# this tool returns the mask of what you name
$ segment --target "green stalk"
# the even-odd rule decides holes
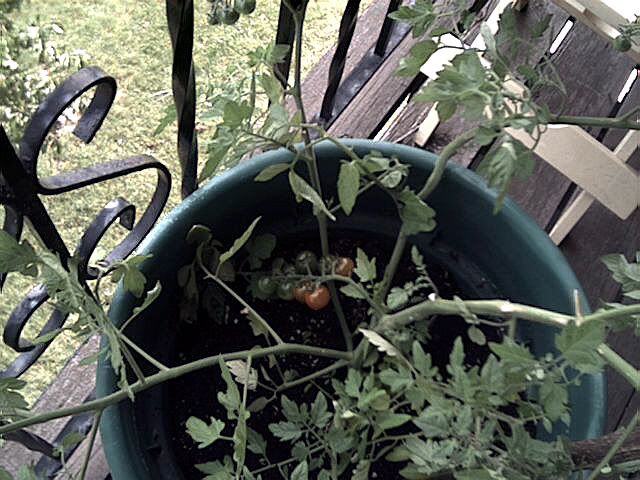
[[[527,320],[554,327],[563,327],[574,321],[578,321],[578,317],[502,300],[473,300],[463,302],[470,312],[479,315],[488,315],[502,318]],[[457,302],[451,300],[438,299],[423,302],[396,313],[385,315],[381,318],[378,328],[379,332],[389,329],[399,329],[413,322],[435,315],[460,315],[460,307]],[[640,372],[615,352],[603,343],[596,350],[605,361],[631,383],[635,389],[640,389]],[[583,323],[594,321],[609,321],[617,318],[640,313],[640,303],[611,310],[585,315],[579,320]]]
[[[600,462],[594,469],[589,476],[587,480],[595,480],[599,476],[601,471],[610,461],[639,423],[640,417],[640,412],[636,412],[636,414],[625,428],[622,434],[615,442]]]
[[[637,113],[637,108],[622,117],[615,118],[597,117],[588,117],[564,115],[553,115],[549,121],[550,124],[562,124],[597,127],[604,128],[615,128],[631,130],[640,130],[640,121],[629,121],[630,114]]]
[[[89,443],[87,449],[83,462],[80,474],[80,480],[84,480],[85,479],[89,464],[100,422],[102,416],[103,410],[99,410],[96,414],[94,418],[94,422],[91,428],[89,439]]]
[[[640,372],[631,365],[607,345],[602,343],[597,349],[598,353],[606,360],[608,364],[626,379],[633,386],[636,391],[640,390]]]
[[[339,360],[351,361],[352,355],[348,352],[299,344],[284,343],[275,346],[216,355],[208,357],[162,371],[150,376],[146,377],[144,382],[139,380],[129,386],[128,390],[123,389],[95,400],[78,405],[35,415],[31,417],[0,426],[0,435],[59,418],[75,415],[86,412],[102,410],[129,397],[129,392],[135,394],[167,381],[175,379],[195,371],[218,365],[220,360],[227,361],[232,360],[245,359],[250,356],[255,359],[271,355],[290,354],[303,354]]]
[[[301,83],[302,36],[303,32],[302,25],[306,11],[307,1],[303,1],[301,11],[296,11],[287,3],[285,3],[292,13],[295,30],[295,51],[293,96],[298,110],[301,116],[301,122],[304,126],[307,122],[302,98]],[[351,332],[348,326],[335,283],[331,280],[328,285],[334,310],[338,319],[347,350],[352,351],[353,347]],[[310,147],[311,139],[307,127],[302,127],[305,149],[309,151],[308,157],[306,157],[308,170],[310,176],[311,184],[322,200],[322,190],[315,151]],[[322,255],[326,257],[330,254],[328,234],[327,217],[323,212],[319,211],[316,216],[318,222]]]
[[[418,196],[424,201],[438,185],[444,173],[448,160],[465,144],[474,138],[477,129],[472,129],[459,136],[447,145],[443,150],[436,161],[434,169],[429,176],[422,189],[418,192]],[[406,233],[401,229],[396,240],[391,256],[384,273],[383,278],[374,298],[379,303],[384,303],[384,300],[390,288],[396,271],[405,249],[407,238]]]

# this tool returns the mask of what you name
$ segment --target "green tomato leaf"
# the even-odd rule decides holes
[[[257,217],[239,238],[235,240],[231,248],[222,254],[220,256],[219,260],[218,267],[228,260],[240,250],[249,239],[252,234],[254,229],[259,221],[260,221],[261,217]]]
[[[394,310],[407,304],[409,300],[409,296],[408,292],[404,289],[399,287],[393,287],[387,297],[386,303],[389,309]]]
[[[479,170],[487,179],[489,186],[495,188],[498,193],[494,213],[497,213],[501,208],[510,186],[513,179],[517,177],[523,178],[528,176],[532,173],[534,164],[532,153],[520,142],[509,136],[497,149],[485,157],[481,165]]]
[[[571,366],[584,373],[595,373],[601,370],[603,365],[603,360],[597,352],[597,348],[606,340],[606,330],[603,322],[597,321],[590,321],[578,326],[574,323],[570,323],[564,328],[560,334],[556,335],[555,344],[558,349]]]
[[[308,465],[306,461],[303,461],[303,462],[296,466],[296,468],[292,471],[291,476],[291,480],[308,480]]]
[[[342,209],[349,216],[355,204],[358,193],[360,182],[360,173],[358,167],[352,162],[342,162],[340,168],[337,187],[338,187],[338,195]]]
[[[278,163],[269,166],[263,169],[254,179],[257,182],[264,182],[269,181],[281,173],[285,172],[290,168],[290,164],[286,163]]]
[[[364,299],[366,298],[364,294],[357,288],[354,285],[349,284],[342,286],[340,289],[341,292],[348,297],[356,299]]]
[[[18,243],[13,237],[0,228],[0,273],[18,272],[26,274],[33,270],[32,265],[37,264],[37,255],[29,243],[25,241]]]
[[[231,374],[227,366],[221,356],[219,362],[219,363],[223,379],[225,381],[227,388],[227,392],[218,392],[217,395],[218,401],[226,408],[229,420],[237,418],[236,411],[240,408],[241,402],[240,393],[236,384],[232,378]]]
[[[419,73],[422,66],[431,56],[436,51],[438,47],[434,41],[429,39],[421,41],[414,45],[407,56],[400,60],[399,66],[395,73],[399,76],[404,77],[414,77]]]
[[[205,421],[193,416],[186,421],[187,432],[196,443],[198,443],[198,448],[201,449],[205,448],[213,443],[220,438],[221,433],[225,427],[225,423],[212,417],[209,425]]]
[[[407,187],[398,195],[398,199],[402,204],[400,215],[403,222],[403,229],[407,235],[417,234],[423,232],[430,232],[436,227],[435,216],[435,211],[417,196],[418,195]]]
[[[323,212],[326,216],[332,220],[336,220],[335,216],[328,210],[324,202],[312,186],[296,173],[292,169],[289,172],[289,182],[292,190],[295,195],[298,202],[302,202],[302,199],[309,201],[313,206],[314,213]]]
[[[375,258],[369,259],[366,254],[362,249],[358,248],[357,249],[356,266],[354,271],[359,278],[361,282],[366,282],[373,281],[377,278],[376,260]]]
[[[375,426],[383,431],[399,427],[405,424],[410,421],[413,417],[407,414],[401,414],[385,411],[377,415],[376,418]]]
[[[140,298],[144,292],[146,281],[145,276],[139,271],[138,266],[152,256],[150,255],[137,255],[129,258],[117,264],[111,274],[111,279],[114,284],[122,280],[125,291],[132,293],[135,297]]]
[[[302,436],[303,432],[298,425],[290,422],[279,422],[270,424],[268,428],[276,437],[284,441],[291,441],[296,440]]]

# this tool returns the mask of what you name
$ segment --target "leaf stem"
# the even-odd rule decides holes
[[[632,114],[637,113],[637,109],[635,109],[621,117],[616,118],[598,117],[559,115],[553,115],[548,122],[551,124],[561,124],[596,127],[607,128],[615,128],[631,130],[640,130],[640,121],[629,121],[629,118]]]
[[[601,344],[597,349],[598,353],[606,360],[609,365],[628,381],[633,386],[636,391],[640,390],[640,372],[637,370],[606,344]]]
[[[347,361],[351,361],[353,357],[350,352],[336,350],[320,347],[291,343],[285,343],[274,346],[215,355],[184,364],[146,377],[144,382],[139,380],[130,385],[128,389],[122,389],[98,399],[78,405],[43,413],[0,426],[0,435],[2,435],[37,424],[64,417],[71,416],[87,412],[102,410],[116,403],[126,399],[130,393],[135,394],[167,381],[175,379],[195,371],[218,365],[220,360],[227,361],[232,360],[245,359],[250,356],[254,359],[261,358],[271,355],[294,354],[302,354]]]
[[[600,462],[594,469],[589,476],[587,480],[595,480],[600,474],[603,467],[605,467],[624,443],[629,436],[634,430],[640,419],[640,412],[636,412],[636,414],[625,428],[623,432],[611,447],[607,453]]]
[[[338,360],[332,364],[311,374],[305,376],[292,381],[285,382],[276,388],[275,393],[281,392],[299,385],[321,377],[325,375],[341,368],[350,364],[345,360]]]
[[[157,368],[161,371],[165,371],[168,370],[168,367],[150,355],[141,348],[124,334],[120,332],[118,336],[119,336],[121,340],[132,348],[136,352],[151,364]]]
[[[465,132],[449,143],[443,150],[437,159],[434,168],[418,195],[422,200],[426,199],[438,185],[444,173],[448,160],[465,144],[474,138],[477,128]],[[383,278],[374,297],[375,302],[381,303],[387,294],[391,286],[394,276],[404,252],[407,240],[407,234],[401,229],[396,240],[391,256],[384,273]]]
[[[87,449],[83,462],[80,474],[80,480],[84,480],[85,479],[89,464],[100,422],[102,416],[103,410],[98,410],[94,418],[94,422],[91,428],[89,439],[89,443]]]

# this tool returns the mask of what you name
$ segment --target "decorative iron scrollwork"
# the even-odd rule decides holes
[[[122,198],[113,199],[101,210],[77,244],[73,255],[78,258],[78,276],[83,281],[95,279],[97,272],[89,266],[89,259],[106,231],[117,221],[131,232],[104,259],[107,265],[125,258],[133,251],[151,229],[165,206],[170,190],[170,174],[167,168],[151,156],[133,156],[43,178],[38,177],[37,162],[45,139],[62,113],[74,102],[88,92],[93,91],[93,97],[72,133],[86,143],[91,141],[107,116],[116,94],[116,80],[97,67],[82,69],[70,77],[51,93],[39,107],[26,128],[17,154],[0,124],[0,201],[5,207],[4,230],[17,240],[21,237],[24,219],[28,219],[45,246],[58,254],[64,263],[71,255],[38,195],[57,195],[148,169],[157,170],[155,190],[149,204],[136,224],[135,207]],[[0,372],[0,378],[21,376],[43,354],[50,342],[34,345],[20,337],[24,329],[37,310],[47,304],[49,297],[44,287],[40,285],[33,288],[11,314],[4,330],[3,339],[6,344],[20,354],[8,368]],[[63,326],[67,316],[55,309],[39,334],[45,334]],[[3,275],[0,279],[0,289],[6,280]]]

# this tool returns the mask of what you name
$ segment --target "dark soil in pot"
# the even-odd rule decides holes
[[[193,465],[212,461],[233,453],[230,442],[219,441],[204,449],[199,449],[185,430],[185,422],[191,416],[207,419],[212,416],[227,422],[226,412],[216,399],[217,392],[225,389],[218,367],[193,373],[169,383],[167,399],[169,436],[176,462],[187,479],[199,479],[203,476]],[[170,364],[184,363],[218,353],[248,349],[264,342],[253,335],[239,303],[226,295],[224,306],[213,302],[201,301],[196,321],[192,323],[180,322],[176,333],[174,357]],[[247,299],[286,341],[338,349],[344,349],[342,336],[331,305],[317,312],[295,301],[271,300],[267,301],[253,300],[247,292],[248,282],[236,279],[232,287]],[[466,298],[496,297],[496,291],[472,264],[432,238],[429,247],[422,250],[430,275],[443,298],[451,298],[455,295]],[[453,341],[458,336],[466,337],[467,324],[458,317],[436,319],[425,348],[444,375]],[[332,231],[332,253],[355,258],[357,246],[365,251],[370,258],[375,257],[380,275],[392,246],[388,239]],[[249,426],[263,435],[268,445],[268,457],[273,464],[290,457],[290,444],[281,442],[267,430],[270,423],[283,420],[279,398],[262,410],[251,415]],[[331,360],[299,355],[288,355],[280,358],[279,365],[282,373],[290,372],[303,377],[329,364]],[[292,259],[301,250],[320,251],[315,236],[279,239],[274,255]],[[347,298],[342,302],[352,331],[368,322],[367,307],[363,302]],[[300,386],[286,391],[285,395],[299,402],[312,403],[317,389]],[[403,258],[396,281],[399,285],[415,278],[416,272],[408,253]],[[481,363],[488,353],[487,348],[466,341],[465,349],[469,363]],[[398,478],[397,464],[380,461],[371,470],[380,478]],[[248,404],[260,396],[270,397],[272,393],[259,385],[256,390],[249,393]],[[248,454],[247,464],[252,470],[265,466],[256,455]],[[496,329],[482,328],[489,341],[498,341],[501,333]],[[276,468],[262,473],[263,480],[282,479]],[[262,360],[268,375],[273,379],[279,379],[279,371]],[[331,391],[330,378],[324,378],[317,383],[323,389]],[[334,375],[341,377],[345,371],[339,371]],[[231,435],[231,426],[223,434]],[[351,478],[348,468],[344,478]],[[211,289],[210,282],[202,287]]]

